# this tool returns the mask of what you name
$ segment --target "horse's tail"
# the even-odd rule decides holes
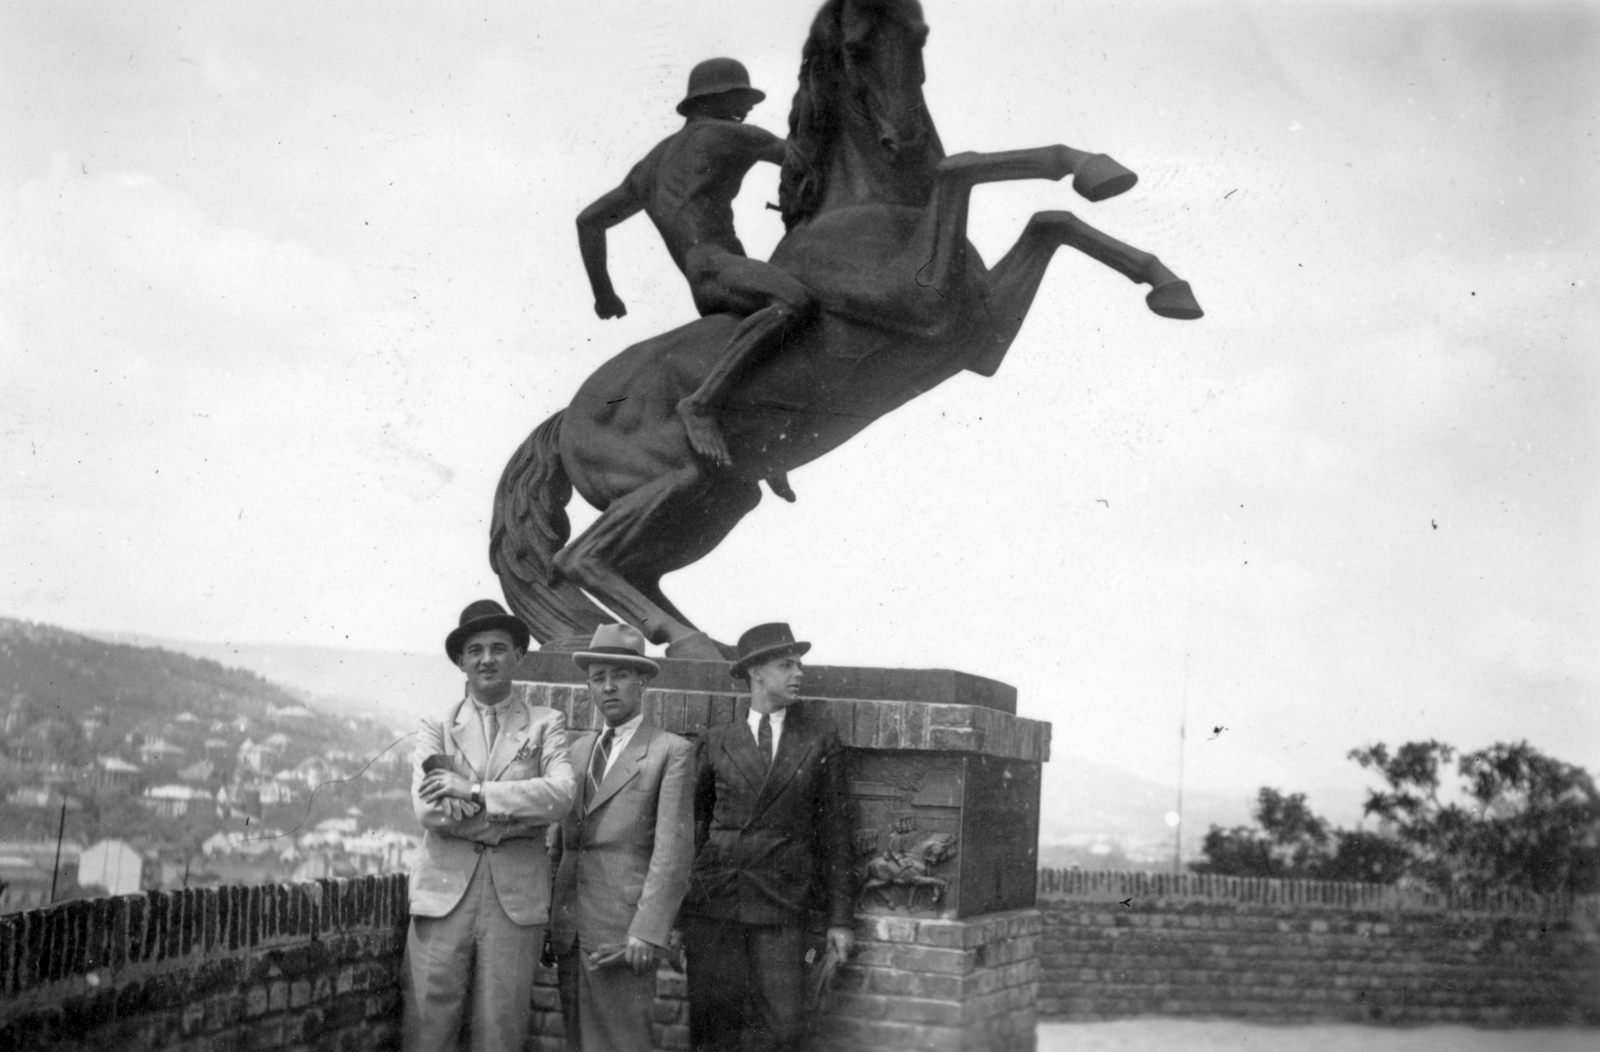
[[[557,581],[553,563],[555,555],[565,544],[571,531],[566,506],[572,495],[572,485],[563,467],[558,446],[563,413],[559,411],[537,427],[509,460],[497,488],[492,516],[489,558],[511,609],[527,623],[534,638],[542,644],[561,643],[577,635],[586,643],[595,627],[610,620],[580,589],[568,581]]]

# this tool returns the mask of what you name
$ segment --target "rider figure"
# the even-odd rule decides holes
[[[745,316],[701,386],[678,403],[677,409],[696,455],[724,468],[732,461],[715,412],[730,388],[814,313],[814,301],[798,280],[773,265],[748,258],[735,232],[731,205],[748,170],[759,161],[782,165],[786,141],[742,121],[765,94],[751,87],[745,66],[730,58],[713,58],[697,64],[690,73],[687,94],[676,110],[688,119],[682,128],[658,144],[630,172],[622,184],[587,207],[577,219],[580,249],[595,297],[595,312],[602,319],[624,316],[626,308],[613,289],[606,266],[606,230],[642,210],[653,221],[673,259],[690,283],[694,302],[701,315],[731,311]],[[782,476],[768,481],[779,495],[792,500]]]

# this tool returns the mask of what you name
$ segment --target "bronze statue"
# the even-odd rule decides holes
[[[713,58],[700,63],[691,71],[687,94],[676,110],[687,118],[684,127],[657,145],[635,166],[621,184],[585,209],[577,220],[581,255],[595,295],[595,311],[602,319],[625,316],[626,308],[612,287],[606,265],[605,230],[644,210],[659,231],[674,262],[689,281],[695,306],[702,315],[730,312],[746,316],[698,388],[678,402],[677,410],[694,451],[713,464],[724,468],[732,462],[713,411],[737,381],[814,313],[814,303],[802,284],[777,266],[748,258],[735,232],[731,205],[748,170],[759,161],[783,164],[786,143],[763,129],[742,123],[752,107],[766,96],[751,86],[744,65],[730,58]],[[769,479],[775,491],[793,500],[785,478]]]
[[[709,553],[760,500],[759,480],[775,478],[832,450],[878,418],[964,369],[993,376],[1018,331],[1055,249],[1067,244],[1151,289],[1145,301],[1157,315],[1190,320],[1203,314],[1187,285],[1153,255],[1110,238],[1064,210],[1035,213],[1011,251],[988,269],[964,235],[972,186],[1001,180],[1074,178],[1075,191],[1093,202],[1127,191],[1137,178],[1110,158],[1062,146],[946,156],[923,101],[921,49],[928,31],[916,0],[827,0],[817,15],[805,45],[781,177],[780,202],[787,232],[770,261],[804,287],[820,309],[811,322],[786,335],[781,348],[738,377],[718,408],[730,464],[723,467],[698,456],[677,406],[702,386],[747,318],[718,312],[633,346],[607,361],[583,384],[569,406],[540,424],[509,461],[496,494],[489,555],[511,606],[544,644],[584,638],[608,618],[585,590],[676,656],[718,658],[723,653],[660,593],[659,578]],[[574,488],[603,514],[571,544],[565,506]]]

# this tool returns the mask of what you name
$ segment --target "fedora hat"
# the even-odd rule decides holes
[[[473,602],[462,611],[457,628],[450,632],[445,641],[445,649],[451,663],[459,665],[464,644],[474,634],[487,631],[500,630],[508,632],[517,648],[526,651],[530,641],[530,632],[526,624],[519,618],[509,613],[498,603],[492,600],[485,599]]]
[[[743,64],[732,58],[713,58],[698,63],[690,72],[686,97],[677,105],[677,113],[688,117],[696,100],[710,96],[734,92],[741,93],[753,106],[766,98],[765,93],[751,87],[747,71]]]
[[[659,673],[660,667],[656,662],[645,656],[645,639],[639,630],[628,624],[600,625],[595,632],[588,649],[574,654],[573,659],[580,669],[587,671],[592,662],[601,662],[634,668],[653,676]]]
[[[730,671],[735,678],[743,678],[750,667],[784,656],[805,654],[812,647],[810,642],[796,641],[788,623],[768,623],[753,627],[740,636],[737,645],[737,657]]]

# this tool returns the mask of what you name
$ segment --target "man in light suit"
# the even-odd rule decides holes
[[[560,827],[551,942],[558,956],[561,1001],[570,1052],[650,1052],[656,965],[667,953],[671,931],[687,887],[693,858],[694,747],[686,739],[644,723],[642,706],[645,683],[660,670],[645,654],[645,638],[633,626],[611,625],[598,628],[589,648],[573,658],[586,673],[590,696],[604,720],[604,730],[579,736],[571,746],[575,770],[580,772],[576,807]]]
[[[699,1052],[795,1052],[808,1038],[805,1013],[807,953],[821,951],[834,963],[846,961],[852,951],[855,896],[845,754],[833,726],[798,702],[803,673],[800,659],[811,644],[796,641],[787,624],[775,623],[755,626],[740,638],[732,676],[749,684],[751,705],[733,723],[709,730],[699,760],[695,803],[697,856],[683,909],[692,1048]],[[807,926],[815,915],[826,927],[826,947],[809,945]]]
[[[471,993],[470,1046],[473,1052],[524,1052],[534,970],[549,913],[549,866],[545,842],[547,827],[569,813],[576,787],[561,713],[512,696],[511,674],[530,642],[528,627],[490,599],[469,604],[445,644],[446,654],[467,676],[467,695],[422,724],[415,756],[412,803],[425,832],[420,856],[411,873],[404,1045],[409,1052],[457,1049],[469,989]]]

